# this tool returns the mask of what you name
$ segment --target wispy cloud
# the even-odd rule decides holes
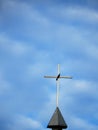
[[[7,81],[5,81],[7,80],[3,78],[5,78],[2,72],[2,69],[0,72],[0,95],[3,96],[1,95],[6,95],[6,93],[10,92],[11,88],[11,84]]]
[[[30,51],[29,45],[28,47],[25,43],[24,43],[13,40],[5,36],[4,37],[1,33],[0,40],[0,46],[2,51],[4,51],[8,52],[9,55],[10,53],[18,56],[18,55],[22,55],[29,51]]]
[[[40,122],[37,121],[32,119],[32,118],[27,117],[21,115],[14,117],[17,119],[14,119],[13,123],[13,127],[12,125],[10,129],[12,130],[13,129],[14,130],[19,129],[23,130],[26,129],[24,130],[31,129],[29,130],[34,129],[42,129],[42,124],[41,126]]]
[[[78,117],[73,117],[71,118],[71,122],[73,124],[73,129],[76,129],[77,130],[79,129],[82,130],[83,128],[84,130],[90,129],[90,130],[95,130],[98,129],[98,126],[96,125],[91,124],[90,122],[87,121]],[[69,126],[70,127],[70,126]],[[70,129],[71,129],[71,128]]]

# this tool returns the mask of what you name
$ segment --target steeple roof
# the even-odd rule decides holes
[[[56,107],[56,109],[47,127],[48,128],[67,128],[67,126],[66,122],[65,122],[63,117],[58,107]]]

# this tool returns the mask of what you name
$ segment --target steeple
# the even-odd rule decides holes
[[[56,109],[51,119],[50,120],[49,124],[48,124],[47,128],[52,128],[52,130],[62,130],[64,127],[66,130],[67,126],[67,125],[58,107],[56,107]]]
[[[43,76],[46,78],[55,78],[56,80],[57,93],[56,94],[56,109],[51,119],[50,120],[49,124],[48,124],[47,128],[51,128],[53,130],[60,130],[68,128],[67,127],[67,125],[60,111],[58,106],[59,94],[59,79],[61,78],[72,79],[72,77],[70,76],[61,76],[60,73],[60,66],[58,63],[58,75],[56,76]]]

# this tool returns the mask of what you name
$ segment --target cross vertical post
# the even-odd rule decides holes
[[[59,89],[60,85],[60,82],[59,77],[56,81],[57,92],[56,93],[56,105],[58,108],[59,98],[59,91],[60,87]],[[58,76],[60,73],[60,64],[58,64]]]

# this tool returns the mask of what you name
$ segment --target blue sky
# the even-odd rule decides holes
[[[98,130],[98,45],[97,41],[98,37],[98,0],[34,0],[1,0],[0,3],[0,130],[47,130],[47,125],[56,107],[56,84],[54,79],[44,79],[43,76],[46,75],[57,75],[57,64],[61,64],[61,75],[72,75],[74,78],[71,80],[61,80],[60,85],[60,90],[59,107],[68,125],[68,130]]]

